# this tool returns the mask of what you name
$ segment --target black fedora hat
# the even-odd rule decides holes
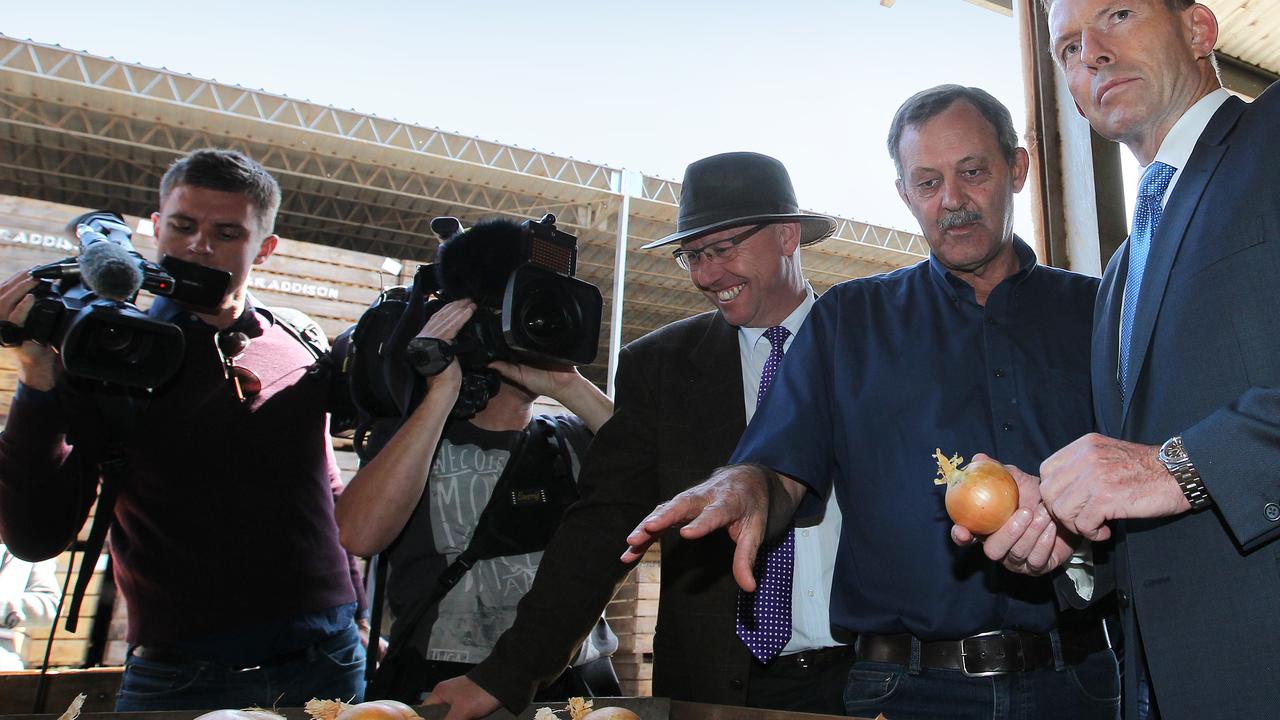
[[[693,239],[708,234],[735,227],[768,223],[797,222],[801,224],[801,245],[813,244],[831,235],[836,230],[836,221],[830,217],[799,212],[794,190],[787,171],[780,161],[762,154],[749,152],[730,152],[707,157],[690,164],[686,169],[682,183],[676,232],[644,245],[641,249],[649,249]]]

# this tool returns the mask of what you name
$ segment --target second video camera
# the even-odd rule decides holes
[[[456,353],[464,369],[482,369],[494,360],[511,360],[528,364],[567,367],[592,363],[597,354],[603,303],[598,287],[576,278],[577,238],[556,228],[554,215],[547,214],[540,220],[518,224],[504,220],[485,221],[463,231],[455,218],[438,218],[431,223],[435,232],[455,230],[441,246],[434,269],[437,282],[431,290],[437,299],[427,305],[427,317],[438,307],[454,299],[469,298],[478,306],[471,320],[461,329],[455,342]]]
[[[556,228],[554,215],[548,214],[536,222],[487,221],[465,230],[455,218],[435,218],[431,229],[444,239],[436,262],[419,267],[413,286],[385,289],[356,324],[335,340],[332,356],[342,381],[337,391],[332,423],[335,435],[355,431],[357,451],[367,461],[425,394],[425,379],[413,370],[406,353],[410,342],[436,311],[451,300],[469,298],[478,306],[471,319],[458,331],[452,349],[463,370],[463,384],[452,414],[456,418],[469,418],[482,409],[499,387],[500,377],[487,366],[496,359],[558,369],[591,363],[597,356],[603,301],[596,286],[576,278],[577,238]]]

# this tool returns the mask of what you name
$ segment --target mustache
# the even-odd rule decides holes
[[[960,226],[980,221],[983,216],[979,211],[973,210],[958,210],[956,211],[946,211],[937,221],[937,226],[940,231],[945,231]]]

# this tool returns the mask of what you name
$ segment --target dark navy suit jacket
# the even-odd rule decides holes
[[[1131,342],[1131,385],[1123,395],[1117,385],[1118,320],[1127,266],[1127,242],[1110,261],[1099,292],[1092,345],[1092,382],[1097,420],[1104,435],[1156,445],[1179,433],[1213,500],[1212,509],[1163,519],[1117,522],[1114,570],[1128,643],[1126,689],[1132,702],[1140,638],[1162,715],[1166,719],[1218,717],[1275,717],[1280,696],[1280,543],[1280,443],[1280,139],[1280,87],[1274,85],[1251,105],[1232,97],[1216,113],[1201,136],[1166,205],[1150,251]]]

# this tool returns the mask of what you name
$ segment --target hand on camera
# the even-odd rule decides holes
[[[447,343],[452,343],[463,325],[471,318],[476,308],[475,302],[466,299],[449,302],[432,314],[418,334],[418,338],[434,338]],[[461,383],[462,376],[459,363],[454,359],[443,371],[427,376],[428,390],[443,384],[452,388],[455,395]]]
[[[467,298],[447,303],[432,315],[416,336],[435,338],[452,343],[461,328],[472,316],[476,308],[475,303]]]
[[[26,386],[42,391],[53,389],[55,381],[56,354],[53,349],[28,340],[22,343],[16,350],[18,357],[18,379]],[[35,301],[35,297],[30,294],[40,282],[29,275],[27,271],[22,271],[6,280],[0,287],[0,319],[20,328],[25,324],[27,316]]]
[[[564,404],[566,399],[564,396],[581,384],[587,382],[573,366],[567,369],[546,369],[503,361],[493,361],[488,365],[510,382],[517,384],[535,394],[550,397]]]

